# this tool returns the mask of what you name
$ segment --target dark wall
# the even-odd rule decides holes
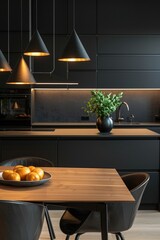
[[[140,1],[136,0],[131,2],[126,0],[115,0],[111,1],[105,0],[75,0],[75,27],[91,59],[91,62],[73,63],[69,63],[69,82],[79,82],[79,88],[160,88],[160,19],[158,2],[156,0],[148,1]],[[49,57],[37,58],[32,59],[32,71],[35,72],[35,78],[37,82],[67,82],[66,75],[67,64],[62,62],[57,61],[65,45],[67,38],[72,31],[73,25],[73,0],[38,0],[36,9],[36,0],[32,0],[32,34],[36,28],[36,18],[37,20],[37,27],[47,46],[51,54]],[[9,40],[10,63],[13,69],[29,40],[29,1],[22,1],[21,7],[21,0],[10,1],[9,8],[9,30],[10,42]],[[4,24],[0,24],[0,47],[7,58],[8,56],[8,46],[7,42],[8,36],[8,1],[1,0],[1,9],[0,22]],[[1,74],[1,85],[4,84],[9,74]],[[28,63],[28,57],[24,58]]]
[[[36,18],[37,20],[37,27],[51,55],[49,57],[31,58],[31,69],[37,82],[79,82],[78,88],[120,88],[124,89],[129,88],[133,89],[140,88],[160,88],[160,18],[158,1],[154,0],[150,1],[142,1],[136,0],[132,1],[122,0],[75,0],[75,28],[91,59],[91,62],[75,63],[69,63],[69,74],[67,79],[67,63],[57,61],[73,28],[73,0],[38,0],[36,9],[36,0],[32,0],[32,10],[31,14],[32,26],[32,33],[36,30]],[[19,0],[9,1],[9,9],[7,0],[1,0],[0,29],[0,47],[6,57],[9,61],[13,69],[18,60],[28,44],[29,40],[29,1],[23,1]],[[82,114],[81,106],[88,97],[90,92],[75,91],[47,92],[40,92],[36,96],[35,105],[33,111],[33,121],[79,121]],[[136,121],[150,121],[154,120],[154,114],[159,113],[159,91],[138,91],[134,90],[130,91],[124,90],[124,98],[129,103],[131,111],[136,117]],[[0,73],[0,87],[3,88],[9,87],[5,84],[9,76],[9,73]],[[29,64],[29,58],[25,57],[26,62]]]

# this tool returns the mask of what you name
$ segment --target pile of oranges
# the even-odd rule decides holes
[[[28,167],[21,165],[17,165],[12,169],[14,170],[4,170],[2,174],[3,179],[5,180],[22,181],[38,181],[43,179],[44,175],[44,170],[42,168],[33,166],[28,166]]]

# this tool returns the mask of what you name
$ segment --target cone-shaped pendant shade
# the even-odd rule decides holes
[[[65,48],[64,49],[62,56],[58,59],[59,61],[74,62],[79,61],[77,62],[84,61],[90,61],[90,59],[86,51],[77,34],[75,30],[74,29],[67,43]]]
[[[48,50],[39,33],[38,30],[36,30],[32,37],[32,38],[29,43],[29,44],[26,49],[24,53],[24,55],[31,56],[48,56],[49,54]]]
[[[12,109],[15,110],[19,109],[20,107],[17,101],[15,101],[12,106]]]
[[[8,63],[1,50],[0,51],[0,72],[7,72],[12,70]]]
[[[9,84],[34,84],[35,82],[35,80],[28,67],[23,57],[22,56],[20,60],[13,71],[11,75],[6,83]]]

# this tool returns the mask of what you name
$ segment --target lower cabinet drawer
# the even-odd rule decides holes
[[[58,166],[73,167],[106,167],[115,168],[119,170],[138,169],[136,170],[146,169],[149,171],[150,169],[155,170],[159,169],[159,140],[117,140],[60,140],[58,143]]]

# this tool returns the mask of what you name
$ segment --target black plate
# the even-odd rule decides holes
[[[0,184],[11,186],[22,187],[30,187],[37,186],[41,185],[45,183],[51,179],[51,175],[49,173],[45,172],[44,171],[44,176],[42,180],[36,181],[19,181],[5,180],[3,179],[2,174],[4,172],[0,172]]]

